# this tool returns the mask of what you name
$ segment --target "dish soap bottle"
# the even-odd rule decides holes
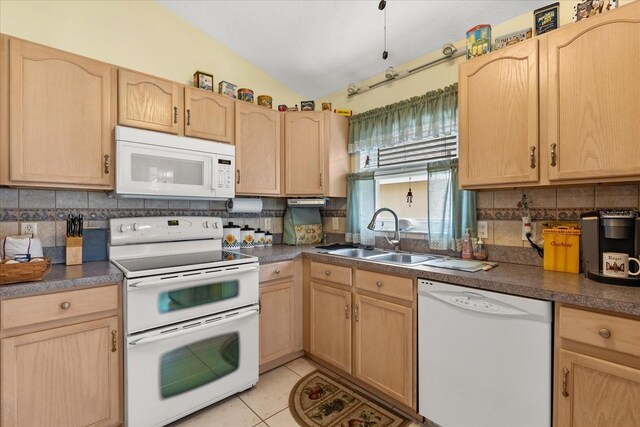
[[[488,258],[487,251],[486,247],[480,237],[478,239],[475,250],[474,249],[473,255],[474,259],[479,260],[485,260]]]
[[[462,259],[467,259],[469,260],[473,258],[473,251],[472,242],[470,236],[470,229],[467,229],[464,239],[462,241]]]

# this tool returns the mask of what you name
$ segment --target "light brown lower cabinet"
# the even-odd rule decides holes
[[[580,309],[562,305],[556,308],[556,362],[554,387],[555,409],[555,427],[640,427],[640,320]]]
[[[122,392],[123,388],[122,365],[123,351],[119,304],[121,288],[118,284],[100,287],[9,299],[0,300],[0,427],[51,427],[116,426],[122,423]]]
[[[413,357],[412,318],[413,312],[411,308],[362,295],[355,295],[355,313],[354,356],[355,376],[408,406],[412,405],[412,365]]]
[[[311,354],[346,372],[351,374],[351,350],[352,346],[351,325],[351,292],[314,282],[310,282],[310,311],[309,315],[310,321],[310,334],[309,341]]]
[[[301,261],[297,260],[262,265],[260,269],[260,289],[259,293],[260,305],[259,330],[260,328],[259,360],[261,372],[268,370],[285,363],[301,354],[302,348],[302,327],[301,323],[302,311]]]
[[[351,375],[353,380],[378,392],[382,396],[386,396],[408,408],[416,409],[415,377],[416,367],[414,354],[416,313],[415,280],[409,278],[315,262],[310,262],[308,273],[308,342],[307,352],[313,357]]]

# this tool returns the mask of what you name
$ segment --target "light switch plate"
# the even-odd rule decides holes
[[[272,222],[271,218],[264,218],[264,226],[265,230],[271,230],[272,226]]]
[[[332,219],[332,227],[333,231],[335,231],[339,230],[339,218],[335,217],[333,218]]]

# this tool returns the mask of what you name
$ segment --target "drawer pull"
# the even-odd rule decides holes
[[[274,272],[275,275],[280,274],[280,269],[276,269]]]
[[[611,337],[611,333],[608,329],[604,328],[599,330],[599,335],[603,338],[607,339]]]
[[[535,146],[531,146],[530,149],[530,167],[531,169],[535,169],[536,167],[536,163],[535,152],[536,148]]]
[[[345,318],[348,319],[349,319],[349,303],[345,303],[345,310],[344,308]]]
[[[383,284],[382,281],[377,281],[376,284],[377,287],[380,288],[384,285]]]
[[[356,321],[359,321],[359,304],[356,304],[354,310],[354,316]]]
[[[325,270],[325,274],[326,276],[330,276],[331,272],[330,270]]]
[[[116,352],[117,350],[117,332],[116,330],[112,330],[111,332],[112,340],[111,344],[112,344],[111,350],[112,352]]]
[[[63,302],[60,306],[61,309],[63,310],[67,310],[71,307],[71,303],[69,302]]]
[[[557,156],[556,152],[557,144],[553,143],[555,144],[551,144],[551,161],[550,165],[554,168],[557,164],[557,160],[556,162]]]
[[[563,377],[562,384],[562,394],[564,397],[568,397],[569,395],[568,391],[567,390],[568,385],[567,384],[567,379],[569,372],[569,371],[565,366],[562,370]]]

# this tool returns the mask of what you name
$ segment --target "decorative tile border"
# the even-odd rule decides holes
[[[521,220],[522,214],[521,210],[517,209],[497,208],[479,208],[477,211],[477,219],[480,220],[517,221]],[[531,219],[537,221],[548,220],[552,221],[557,219],[557,209],[540,209],[531,209],[530,211]]]
[[[320,213],[322,217],[345,217],[347,216],[346,209],[324,209],[320,208]]]

